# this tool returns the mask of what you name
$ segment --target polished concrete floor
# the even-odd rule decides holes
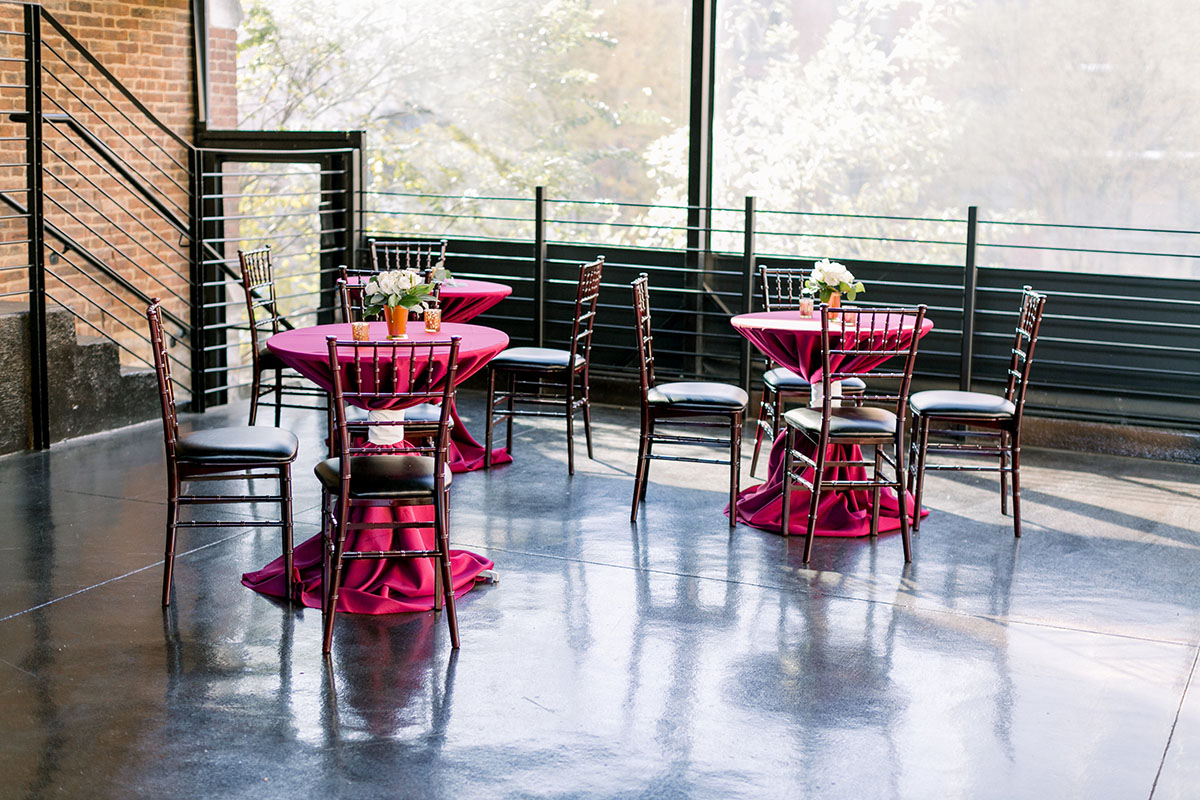
[[[810,570],[800,563],[800,542],[725,522],[722,467],[656,462],[647,505],[637,526],[627,520],[637,418],[626,409],[597,410],[597,458],[567,478],[562,436],[554,422],[520,428],[514,465],[457,477],[452,516],[453,544],[494,558],[502,578],[459,601],[463,648],[452,655],[444,622],[432,613],[340,618],[331,662],[320,655],[320,614],[262,597],[239,585],[239,576],[277,555],[277,534],[271,530],[201,529],[183,532],[172,608],[159,605],[165,485],[159,428],[154,423],[0,459],[0,798],[101,797],[970,798],[1194,798],[1200,796],[1200,686],[1192,687],[1200,644],[1200,466],[1034,450],[1025,453],[1025,536],[1017,542],[999,509],[995,477],[939,473],[927,481],[928,516],[905,569],[898,539],[819,540]],[[309,468],[320,450],[317,415],[299,412],[284,419],[303,438],[296,490],[298,540],[316,532],[317,486]],[[198,427],[241,421],[240,407],[189,420]],[[461,401],[467,423],[482,433],[478,395]]]

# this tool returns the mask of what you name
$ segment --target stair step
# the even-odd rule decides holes
[[[127,366],[120,364],[120,348],[106,337],[92,335],[76,335],[75,316],[65,308],[47,308],[47,357],[50,369],[50,396],[51,440],[55,442],[72,437],[104,431],[155,418],[161,414],[154,371],[141,365]],[[28,379],[28,308],[24,302],[0,302],[0,369],[15,379],[6,381],[0,396],[0,454],[23,449],[27,446],[30,421]]]

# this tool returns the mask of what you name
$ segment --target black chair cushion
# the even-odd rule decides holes
[[[765,384],[778,392],[791,393],[809,393],[812,384],[791,370],[783,367],[779,367],[765,372],[763,378]],[[842,394],[861,394],[865,392],[867,386],[860,378],[852,377],[841,380]]]
[[[763,376],[763,383],[776,391],[789,392],[801,392],[806,393],[811,390],[811,383],[786,367],[778,367],[765,372]]]
[[[258,365],[260,370],[265,370],[286,369],[287,365],[272,351],[264,345],[258,350]]]
[[[720,383],[702,382],[674,382],[657,385],[649,390],[646,398],[649,405],[662,406],[710,407],[720,411],[736,411],[744,409],[748,402],[748,396],[741,388]]]
[[[897,421],[895,413],[885,409],[869,407],[843,407],[831,409],[830,428],[831,437],[845,436],[890,437],[896,433]],[[809,433],[819,434],[822,424],[822,413],[820,409],[798,408],[783,414],[787,424]]]
[[[932,390],[915,393],[909,399],[909,408],[916,414],[964,418],[991,419],[1010,419],[1015,413],[1015,405],[1004,397],[985,393],[944,390]]]
[[[357,499],[372,499],[385,500],[433,497],[435,490],[434,472],[435,462],[432,457],[403,455],[391,455],[351,456],[350,497]],[[340,458],[330,458],[319,463],[315,468],[315,474],[327,490],[336,494],[341,489]],[[446,486],[450,485],[452,478],[450,470],[446,466],[444,473]]]
[[[296,458],[298,447],[297,437],[289,431],[271,427],[247,426],[198,430],[182,435],[177,444],[176,453],[178,460],[192,463],[218,465],[254,462],[287,464]]]
[[[489,367],[524,369],[543,369],[547,370],[558,369],[565,369],[571,361],[571,353],[567,350],[533,347],[517,347],[506,349],[489,362]],[[575,354],[574,364],[576,368],[582,367],[584,362],[583,355]]]

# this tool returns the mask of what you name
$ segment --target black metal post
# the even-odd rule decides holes
[[[692,0],[692,23],[690,77],[688,195],[685,287],[689,292],[694,330],[694,348],[692,372],[701,376],[704,371],[706,333],[705,326],[705,272],[712,263],[712,175],[711,171],[714,80],[716,0]]]
[[[698,267],[707,260],[711,245],[712,176],[711,172],[713,113],[716,4],[715,0],[692,0],[691,68],[689,148],[687,247],[690,259],[694,259],[692,266]]]
[[[977,226],[977,206],[970,206],[968,212],[967,233],[963,291],[963,309],[960,375],[960,391],[970,391],[972,378],[973,349],[977,295],[977,271],[976,260]]]
[[[545,212],[545,187],[539,186],[535,190],[534,288],[533,293],[534,306],[533,315],[535,344],[538,348],[544,346],[544,331],[547,269],[547,250],[545,230],[546,217]]]
[[[190,235],[189,256],[190,260],[189,271],[190,281],[189,304],[191,337],[189,342],[190,354],[190,378],[191,394],[190,411],[201,412],[206,411],[204,344],[206,339],[204,321],[204,265],[203,232],[201,226],[202,216],[203,164],[199,149],[189,149],[189,219]]]
[[[321,160],[321,243],[318,324],[328,324],[334,321],[335,290],[339,265],[355,266],[354,194],[355,172],[351,151],[324,155]],[[335,198],[341,198],[341,207],[337,207]]]
[[[203,0],[194,0],[191,4],[192,17],[194,72],[195,76],[194,97],[196,109],[195,122],[197,129],[204,129],[208,126],[209,92],[209,26],[207,14],[207,2]]]
[[[46,285],[45,265],[42,142],[41,6],[29,4],[23,8],[26,31],[26,48],[25,97],[27,114],[27,151],[29,294],[29,364],[31,424],[30,443],[32,449],[41,450],[50,447],[49,371],[47,345]]]
[[[755,265],[756,202],[754,196],[746,196],[745,201],[743,262],[742,313],[750,313],[753,309]],[[740,371],[742,388],[749,393],[751,384],[751,355],[750,342],[743,337],[740,353]]]

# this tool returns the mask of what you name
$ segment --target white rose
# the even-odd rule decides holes
[[[410,269],[406,269],[396,273],[398,292],[405,292],[417,285],[420,281],[420,277],[416,271]]]
[[[394,280],[393,273],[389,272],[380,272],[374,279],[378,292],[382,294],[389,295],[394,292]]]

